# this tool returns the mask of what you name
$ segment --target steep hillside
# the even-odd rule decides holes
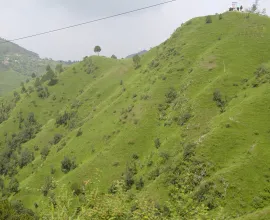
[[[21,82],[31,78],[32,72],[39,76],[44,73],[47,65],[54,67],[59,63],[48,59],[43,59],[39,58],[38,54],[27,50],[13,43],[7,43],[2,39],[0,37],[0,96],[6,94],[19,86]]]
[[[269,213],[270,201],[270,167],[268,163],[270,156],[270,85],[270,21],[268,17],[231,12],[218,16],[212,16],[212,22],[206,23],[206,17],[195,18],[182,25],[167,41],[143,55],[139,67],[135,69],[131,60],[118,60],[94,56],[85,58],[82,62],[73,65],[62,73],[56,74],[49,70],[43,78],[27,83],[11,97],[4,98],[0,110],[0,129],[1,145],[0,172],[2,176],[2,196],[15,200],[22,200],[25,206],[48,218],[63,219],[69,218],[92,219],[163,219],[231,219],[235,218],[262,219]]]

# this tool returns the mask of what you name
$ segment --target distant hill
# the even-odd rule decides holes
[[[142,55],[146,53],[147,51],[148,50],[144,50],[137,53],[133,54],[127,56],[126,58],[131,58],[135,56],[136,55]]]
[[[38,76],[44,73],[46,66],[51,65],[53,69],[58,62],[56,62],[50,59],[41,59],[38,54],[31,51],[25,49],[14,43],[1,43],[6,40],[0,37],[0,96],[6,94],[14,89],[19,86],[20,82],[24,81],[29,78],[30,78],[32,73],[34,73]]]

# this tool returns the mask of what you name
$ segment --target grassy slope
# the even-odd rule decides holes
[[[153,154],[154,166],[160,166],[158,152],[168,152],[171,156],[168,166],[183,154],[180,142],[197,142],[197,154],[203,161],[208,161],[214,165],[214,171],[209,171],[210,175],[204,181],[213,181],[216,187],[225,192],[225,198],[218,204],[224,208],[213,210],[214,216],[218,213],[237,217],[255,210],[254,201],[259,196],[260,207],[269,205],[268,197],[266,189],[270,187],[266,176],[269,172],[268,160],[270,152],[269,123],[270,93],[269,82],[253,89],[250,82],[254,79],[254,71],[259,65],[270,61],[269,49],[270,29],[269,18],[252,15],[247,20],[241,13],[225,13],[222,20],[213,17],[213,24],[205,24],[204,18],[194,18],[192,23],[179,28],[168,41],[142,56],[142,67],[135,71],[130,60],[116,60],[94,57],[94,62],[99,68],[95,74],[96,78],[83,72],[83,63],[74,65],[78,73],[74,74],[71,68],[61,74],[59,84],[49,88],[51,95],[48,99],[41,100],[34,93],[22,99],[12,113],[9,120],[0,125],[0,137],[5,131],[14,132],[14,118],[21,109],[26,115],[30,109],[34,112],[39,122],[43,124],[42,130],[36,138],[23,145],[32,150],[35,144],[41,148],[49,143],[55,133],[65,134],[64,139],[56,146],[52,146],[47,161],[42,161],[37,151],[35,161],[20,171],[17,176],[21,183],[21,191],[15,198],[21,199],[31,208],[34,202],[44,199],[36,189],[41,187],[46,176],[50,175],[50,168],[53,164],[57,169],[54,177],[62,184],[69,184],[75,181],[81,181],[95,178],[98,169],[100,190],[107,190],[113,180],[120,177],[133,153],[139,154],[141,166],[136,177],[145,176],[154,168],[145,166],[149,160],[149,156]],[[158,104],[165,102],[164,94],[173,86],[178,92],[179,101],[177,110],[167,109],[167,123],[176,115],[183,114],[189,107],[194,117],[182,128],[174,123],[170,126],[164,126],[164,121],[159,120]],[[75,99],[81,101],[82,105],[78,109],[79,120],[81,120],[83,135],[76,138],[77,129],[71,132],[63,127],[55,128],[55,118],[58,113],[70,108]],[[152,197],[166,199],[168,189],[162,184],[166,176],[166,171],[153,181],[145,180],[144,192],[150,193]],[[59,168],[64,155],[75,156],[79,167],[67,174],[63,174]],[[228,101],[225,113],[221,114],[212,99],[213,93],[218,88]],[[134,106],[133,110],[129,113],[125,124],[119,121],[122,109],[127,109],[132,103]],[[151,69],[147,65],[154,59],[161,56],[158,67]],[[157,150],[154,145],[154,140],[157,136],[161,141],[161,147]],[[56,151],[64,140],[67,145],[60,151]],[[172,55],[168,50],[174,47],[179,54]],[[150,95],[149,101],[141,99],[141,95]],[[115,162],[120,162],[118,167],[111,166]],[[249,79],[248,83],[243,83],[243,79]],[[33,99],[38,107],[32,105]],[[111,138],[103,138],[110,134]],[[51,98],[56,95],[56,101]],[[188,100],[183,104],[182,99]],[[123,86],[119,84],[123,79]],[[138,123],[133,123],[136,118]],[[126,91],[122,92],[124,86]]]

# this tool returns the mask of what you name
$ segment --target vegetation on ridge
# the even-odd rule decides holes
[[[33,219],[39,216],[49,219],[110,219],[229,219],[259,216],[264,217],[269,211],[270,202],[269,177],[269,138],[270,128],[268,123],[270,103],[270,56],[269,52],[270,24],[269,18],[253,14],[243,14],[235,12],[229,12],[221,15],[211,16],[211,22],[207,22],[206,17],[192,19],[184,24],[165,42],[141,56],[139,62],[131,60],[120,60],[95,56],[84,58],[82,62],[75,64],[63,71],[56,71],[48,67],[45,75],[23,84],[10,96],[1,100],[0,113],[0,171],[1,177],[0,181],[1,195],[3,199],[9,198],[12,203],[3,200],[0,204],[0,215],[18,215]]]

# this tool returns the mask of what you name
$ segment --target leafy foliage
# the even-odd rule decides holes
[[[72,159],[68,157],[65,156],[63,160],[61,162],[61,168],[62,172],[67,173],[72,170],[76,168],[77,166],[76,161],[75,163],[75,158],[72,158]]]
[[[133,58],[133,62],[136,69],[140,67],[140,63],[141,59],[139,55],[135,55]]]

